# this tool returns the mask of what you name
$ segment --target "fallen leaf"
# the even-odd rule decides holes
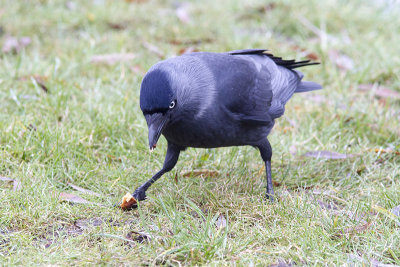
[[[3,53],[17,53],[22,49],[27,46],[31,43],[31,39],[28,37],[21,37],[19,38],[11,36],[7,36],[9,37],[6,37],[3,43],[2,50]]]
[[[11,182],[13,183],[13,191],[18,191],[22,189],[22,185],[20,181],[16,179],[12,179],[7,177],[0,176],[0,181]]]
[[[125,2],[130,3],[143,3],[147,1],[148,0],[125,0]]]
[[[128,192],[122,199],[120,206],[122,210],[129,210],[137,207],[137,200]]]
[[[224,228],[228,225],[227,224],[225,217],[221,214],[221,216],[220,214],[216,221],[216,224],[217,228],[222,229],[220,228]]]
[[[348,254],[348,263],[352,263],[348,266],[359,266],[357,265],[363,266],[382,267],[400,267],[399,265],[387,264],[386,264],[374,259],[368,260],[358,255],[354,254]],[[354,261],[354,265],[353,263]]]
[[[127,239],[140,243],[142,243],[150,241],[151,239],[150,235],[144,232],[142,232],[132,231],[128,233],[126,237]]]
[[[188,46],[199,45],[203,43],[210,43],[214,41],[214,39],[207,37],[206,38],[194,39],[190,39],[182,40],[174,39],[167,41],[170,43],[174,45],[184,45]]]
[[[101,195],[90,190],[80,187],[68,182],[67,184],[74,189],[85,194],[92,195],[100,197]]]
[[[112,65],[119,62],[125,62],[133,60],[135,58],[135,54],[131,53],[113,53],[115,54],[110,54],[96,55],[91,58],[91,62],[94,63],[104,63],[110,65]]]
[[[110,27],[111,29],[118,30],[122,30],[126,28],[127,27],[126,24],[122,23],[109,22],[107,23],[108,27]]]
[[[397,155],[400,155],[400,152],[396,151],[393,151],[393,150],[389,148],[385,149],[377,148],[375,149],[370,149],[369,151],[377,153],[393,153]]]
[[[302,156],[318,158],[333,159],[343,159],[355,157],[357,155],[351,154],[344,154],[338,153],[336,152],[326,151],[322,150],[324,151],[315,151],[307,152]]]
[[[164,54],[162,53],[158,47],[150,43],[144,41],[143,43],[142,43],[145,48],[156,55],[161,58],[164,58]]]
[[[200,170],[194,170],[186,172],[181,173],[182,176],[185,177],[216,177],[220,175],[221,174],[217,171],[215,171],[204,169]]]
[[[38,84],[40,88],[46,93],[50,92],[49,91],[45,84],[44,85],[44,80],[40,78],[42,77],[39,76],[32,76],[31,79]]]
[[[338,210],[338,207],[334,204],[326,203],[320,200],[317,200],[317,202],[322,209],[331,210]]]
[[[137,64],[129,68],[133,71],[133,72],[138,74],[143,75],[145,72],[141,66]]]
[[[369,228],[372,223],[373,222],[367,222],[361,225],[358,225],[354,227],[352,227],[346,228],[335,233],[335,236],[340,237],[342,237],[348,235],[354,235],[352,234],[363,232]]]
[[[314,61],[318,61],[320,59],[318,55],[316,53],[308,51],[304,51],[305,55],[306,58],[311,60]]]
[[[103,224],[104,222],[104,220],[100,218],[90,218],[88,219],[79,219],[74,222],[74,225],[79,228],[82,229],[86,229],[92,226],[99,226]]]
[[[299,57],[305,57],[313,61],[318,61],[320,59],[318,55],[316,53],[309,51],[308,50],[297,45],[292,45],[291,47],[294,51],[299,52],[300,52],[299,55],[300,53]]]
[[[295,262],[293,261],[289,261],[287,264],[284,260],[279,259],[278,262],[268,266],[269,267],[288,267],[297,266],[299,265]],[[268,254],[270,254],[269,252]]]
[[[354,63],[352,59],[348,56],[334,49],[333,49],[329,51],[329,57],[332,62],[340,69],[345,71],[350,70],[354,68]]]
[[[372,91],[376,97],[381,98],[400,99],[400,92],[392,90],[387,87],[376,84],[360,84],[359,86],[358,84],[358,89],[362,91]]]
[[[400,267],[400,265],[388,264],[386,264],[374,259],[373,260],[372,258],[370,262],[372,267]]]
[[[271,3],[265,4],[262,5],[256,8],[257,11],[263,13],[267,13],[267,12],[272,10],[276,7],[276,3],[272,2]]]
[[[179,56],[180,55],[188,53],[196,52],[200,51],[196,48],[192,47],[185,47],[187,48],[183,48],[178,51]]]
[[[66,202],[78,204],[87,204],[96,205],[100,205],[100,204],[88,201],[76,195],[63,192],[59,193],[57,192],[53,192],[53,195],[59,199],[59,201],[64,202]]]
[[[272,183],[274,187],[278,187],[282,185],[281,182],[275,181],[277,180],[272,180]]]

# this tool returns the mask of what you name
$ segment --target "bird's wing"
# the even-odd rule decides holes
[[[303,75],[302,73],[292,69],[304,66],[319,64],[315,62],[305,61],[285,60],[279,57],[276,57],[269,53],[264,49],[248,49],[246,50],[239,50],[228,52],[228,54],[245,58],[250,61],[251,61],[256,65],[258,69],[262,69],[267,70],[270,74],[270,84],[273,95],[269,109],[269,113],[272,119],[278,118],[284,114],[285,109],[285,105],[295,92],[301,92],[301,84],[306,88],[302,91],[308,91],[322,88],[317,84],[308,82],[301,82]]]
[[[248,124],[263,125],[269,125],[272,121],[268,111],[271,105],[272,97],[271,79],[268,71],[263,66],[259,69],[250,61],[242,58],[223,53],[198,53],[194,55],[199,57],[206,63],[214,78],[216,91],[216,105],[228,114],[233,120]]]

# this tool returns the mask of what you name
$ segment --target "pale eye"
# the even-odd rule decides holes
[[[170,109],[174,108],[176,104],[174,99],[170,104],[169,107]]]

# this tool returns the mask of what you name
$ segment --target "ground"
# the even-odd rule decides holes
[[[376,264],[383,263],[400,265],[400,223],[395,214],[400,202],[400,68],[399,49],[400,7],[396,1],[317,1],[233,1],[111,1],[104,0],[82,1],[0,1],[0,149],[0,265],[82,265],[86,264],[125,265],[263,265],[284,264],[311,265]],[[135,210],[125,212],[113,207],[125,193],[131,192],[161,168],[166,149],[166,140],[162,137],[156,150],[150,154],[147,142],[147,127],[138,104],[140,83],[147,69],[161,59],[195,50],[219,52],[245,48],[267,48],[281,57],[320,61],[321,65],[302,68],[306,79],[321,83],[325,90],[296,95],[287,103],[285,115],[278,120],[270,136],[273,149],[272,169],[277,201],[273,205],[264,199],[265,183],[263,164],[257,151],[250,147],[211,149],[189,149],[182,153],[177,166],[149,189],[148,199]],[[70,186],[75,185],[91,191],[77,190]]]

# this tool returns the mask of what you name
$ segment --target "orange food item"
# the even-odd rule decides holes
[[[128,210],[136,207],[137,201],[130,193],[127,193],[122,199],[120,206],[122,210]]]

